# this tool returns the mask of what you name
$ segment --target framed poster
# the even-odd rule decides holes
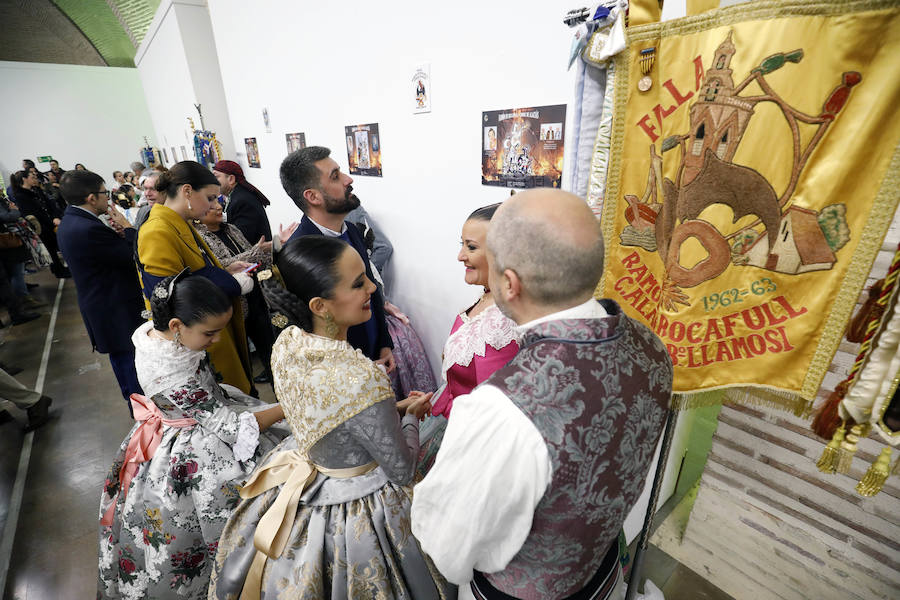
[[[418,66],[415,68],[412,79],[414,99],[413,106],[413,113],[416,114],[431,112],[431,89],[430,64],[426,63]]]
[[[380,153],[379,128],[377,123],[345,126],[345,134],[347,146],[349,171],[350,175],[357,175],[382,176],[382,167]]]
[[[245,143],[247,155],[248,166],[252,168],[261,168],[257,142],[255,137],[250,138],[245,138]]]
[[[297,133],[287,133],[285,134],[287,150],[288,154],[289,154],[295,151],[306,147],[305,133],[299,132]]]
[[[169,160],[167,151],[165,147],[164,146],[162,150],[163,152],[164,165],[165,167],[168,162],[169,164]]]
[[[181,145],[180,147],[183,160],[189,160],[188,154],[185,146]]]
[[[525,108],[485,111],[482,116],[482,184],[515,188],[549,187],[560,188],[563,166],[566,104]]]
[[[178,156],[176,150],[176,149],[173,145],[171,148],[171,152],[173,163],[175,163],[179,162]]]

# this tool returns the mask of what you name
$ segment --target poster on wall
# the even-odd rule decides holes
[[[173,162],[175,163],[179,162],[178,156],[176,150],[176,149],[173,145],[171,148],[171,153]]]
[[[180,148],[183,160],[190,160],[185,146],[181,144]]]
[[[287,133],[285,134],[287,150],[288,154],[289,154],[295,151],[306,147],[305,133],[299,132],[297,133]]]
[[[482,184],[515,188],[550,187],[559,188],[562,175],[564,151],[566,104],[490,111],[482,112]]]
[[[163,161],[164,167],[169,161],[168,154],[166,148],[164,148],[162,149],[163,153]]]
[[[267,108],[263,108],[262,111],[264,125],[266,133],[271,133],[272,131],[269,114]]]
[[[245,138],[245,143],[247,155],[248,166],[252,168],[261,168],[257,142],[255,137],[251,138]]]
[[[414,114],[426,113],[431,111],[431,87],[430,64],[426,63],[416,67],[412,78],[414,98],[413,109]]]
[[[348,155],[349,173],[355,175],[382,176],[382,167],[380,153],[379,128],[377,123],[359,125],[345,126],[345,133]]]

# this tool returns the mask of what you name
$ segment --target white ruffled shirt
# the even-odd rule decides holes
[[[553,470],[549,452],[541,434],[520,409],[499,389],[490,385],[482,385],[469,394],[457,397],[434,465],[423,481],[416,486],[412,506],[412,531],[441,573],[452,583],[463,586],[473,578],[473,568],[486,573],[502,571],[520,550],[531,529],[534,511],[550,484]],[[607,313],[596,300],[592,299],[583,304],[532,321],[519,327],[523,331],[545,321],[564,319],[592,319],[606,317]]]
[[[135,347],[135,366],[139,382],[147,398],[152,400],[153,396],[181,384],[194,375],[205,356],[205,351],[195,351],[173,342],[149,334],[154,327],[151,320],[139,326],[132,335],[132,342]],[[242,412],[239,416],[239,428],[233,449],[235,457],[238,461],[245,461],[253,457],[257,447],[260,433],[258,423],[252,412]],[[241,391],[229,386],[229,393]]]

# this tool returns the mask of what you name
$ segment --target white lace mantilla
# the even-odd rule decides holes
[[[196,372],[205,355],[205,351],[195,351],[149,334],[153,326],[152,321],[148,321],[137,328],[131,338],[135,348],[135,366],[139,382],[145,394],[149,398],[160,392],[182,384]]]
[[[513,341],[518,341],[519,336],[515,322],[503,315],[497,306],[493,304],[474,317],[469,317],[464,311],[459,315],[463,323],[447,340],[444,347],[442,366],[442,371],[445,382],[447,371],[455,364],[465,367],[469,365],[475,356],[485,357],[487,345],[499,351]]]

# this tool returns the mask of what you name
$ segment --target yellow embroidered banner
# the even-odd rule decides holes
[[[616,92],[612,147],[602,219],[607,246],[605,275],[597,292],[618,302],[628,314],[650,325],[665,343],[675,365],[675,392],[688,393],[734,386],[767,387],[773,402],[801,412],[811,405],[896,208],[900,168],[900,6],[895,2],[771,2],[762,0],[673,21],[632,27],[628,32],[629,48],[616,60]]]

